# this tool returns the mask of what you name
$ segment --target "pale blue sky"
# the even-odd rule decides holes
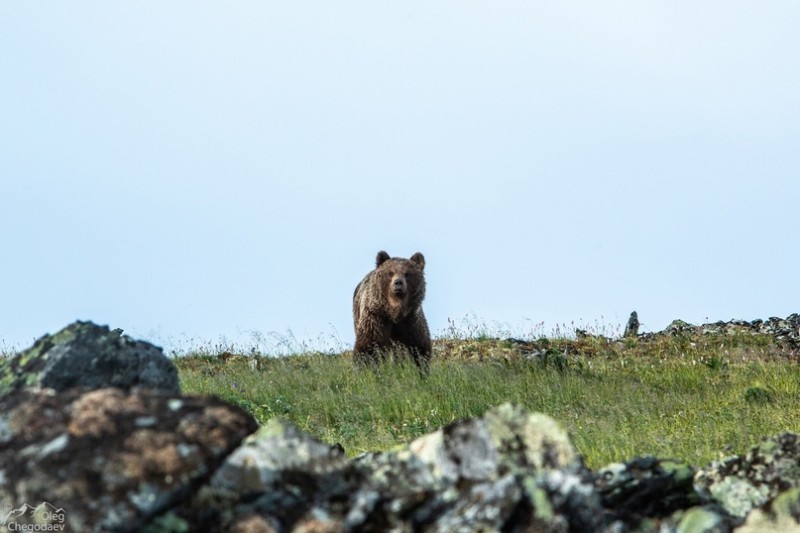
[[[800,4],[794,1],[630,2],[157,2],[3,3],[0,7],[0,223],[2,227],[0,346],[22,347],[76,319],[90,319],[166,346],[208,342],[274,343],[291,330],[292,342],[348,346],[353,341],[351,306],[353,287],[371,269],[378,249],[406,257],[419,250],[426,255],[428,288],[425,310],[435,335],[465,318],[522,336],[566,324],[619,326],[635,308],[646,330],[660,330],[676,317],[691,321],[766,318],[800,311],[797,232],[800,195]]]

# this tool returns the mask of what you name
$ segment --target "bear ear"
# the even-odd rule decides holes
[[[379,251],[376,258],[376,268],[389,259],[390,259],[390,255],[385,251]]]
[[[411,261],[417,264],[421,270],[424,269],[425,263],[424,255],[418,252],[411,256],[410,261]]]

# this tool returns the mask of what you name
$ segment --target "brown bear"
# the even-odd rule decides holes
[[[354,352],[357,361],[375,363],[384,351],[398,344],[406,347],[416,364],[422,369],[426,369],[431,356],[432,348],[429,330],[421,305],[425,295],[426,285],[424,275],[425,259],[421,253],[416,253],[409,259],[391,258],[387,252],[381,250],[376,257],[376,268],[365,276],[355,289],[353,299],[353,314],[356,338]]]

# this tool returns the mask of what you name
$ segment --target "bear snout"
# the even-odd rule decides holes
[[[406,282],[404,278],[394,278],[392,282],[391,288],[393,293],[399,295],[405,294],[407,289]]]

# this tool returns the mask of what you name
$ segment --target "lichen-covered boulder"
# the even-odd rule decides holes
[[[671,322],[663,331],[664,334],[678,335],[688,333],[694,330],[697,327],[680,319],[676,319]]]
[[[566,432],[547,416],[528,412],[521,407],[505,404],[487,411],[484,417],[457,422],[416,440],[397,451],[379,454],[368,454],[357,459],[356,464],[366,480],[358,492],[345,525],[354,529],[377,527],[393,530],[459,531],[539,530],[544,531],[597,530],[603,520],[600,503],[588,479],[589,474],[572,445]]]
[[[341,525],[348,502],[362,480],[340,447],[327,445],[318,441],[287,422],[279,419],[271,419],[256,432],[246,438],[239,447],[229,455],[206,484],[197,491],[192,498],[166,516],[183,521],[190,530],[246,531],[295,531],[302,523],[318,521]]]
[[[584,467],[567,434],[554,420],[543,414],[529,412],[518,406],[504,404],[490,410],[481,418],[458,422],[414,441],[408,447],[409,451],[430,468],[435,479],[445,483],[448,488],[439,495],[451,507],[433,520],[433,530],[445,531],[462,529],[468,522],[485,529],[518,528],[532,528],[550,531],[596,530],[603,521],[600,502],[591,484],[591,475]],[[458,501],[454,504],[446,499]]]
[[[234,525],[244,517],[256,514],[267,516],[285,527],[318,515],[341,516],[347,511],[343,503],[349,499],[360,480],[355,470],[341,448],[324,444],[304,433],[291,424],[280,419],[271,419],[228,457],[214,475],[209,484],[212,490],[220,494],[235,495],[238,505],[233,509]]]
[[[127,392],[115,387],[84,392],[78,389],[57,393],[51,390],[24,390],[0,399],[0,501],[8,510],[23,505],[36,506],[46,502],[63,510],[61,516],[69,531],[137,531],[155,517],[187,497],[196,486],[213,473],[218,465],[257,425],[252,417],[240,409],[212,397],[180,396],[150,389]]]
[[[686,463],[643,455],[627,462],[609,465],[597,471],[594,484],[613,526],[612,531],[663,532],[669,531],[684,532],[726,533],[731,531],[736,522],[728,513],[712,502],[703,502],[693,485],[695,469]]]
[[[138,341],[122,334],[120,330],[111,330],[106,326],[99,326],[89,322],[77,321],[55,334],[42,337],[30,348],[7,359],[0,359],[0,397],[25,387],[45,387],[60,391],[76,387],[94,389],[108,387],[130,388],[139,387],[158,389],[174,393],[179,392],[179,382],[176,368],[158,347],[143,341]]]
[[[391,452],[366,454],[349,461],[340,450],[317,441],[285,422],[273,420],[249,439],[220,466],[208,485],[200,489],[190,505],[173,510],[172,517],[183,517],[189,526],[224,529],[271,528],[278,531],[307,528],[311,530],[410,531],[538,530],[543,531],[598,531],[604,520],[600,502],[591,483],[591,477],[562,429],[549,418],[507,404],[488,411],[484,417],[458,422]]]
[[[732,531],[736,521],[722,510],[713,506],[703,506],[701,507],[694,507],[685,511],[681,510],[674,512],[670,519],[662,522],[658,531],[661,533],[668,531],[673,531],[676,533],[728,533]]]
[[[795,488],[784,492],[763,507],[751,512],[742,526],[736,529],[736,533],[760,533],[767,532],[800,533],[800,488]]]
[[[665,517],[677,510],[691,508],[699,503],[699,498],[693,487],[694,469],[688,464],[646,456],[642,456],[625,463],[612,464],[601,469],[597,472],[595,484],[604,506],[613,512],[614,518],[632,523],[646,517]]]
[[[320,476],[347,470],[351,466],[343,451],[339,447],[327,445],[316,440],[298,429],[293,425],[281,419],[271,419],[257,431],[251,435],[230,455],[216,472],[210,483],[212,487],[238,493],[240,495],[276,490],[279,486],[286,491],[280,474],[286,471],[304,472],[310,476]],[[318,484],[313,487],[296,487],[299,491],[309,495],[323,487]]]
[[[695,477],[695,488],[704,498],[718,502],[734,517],[744,517],[751,511],[763,505],[788,489],[800,487],[800,435],[792,433],[786,433],[765,439],[743,456],[735,456],[713,462],[709,467],[699,470]]]

